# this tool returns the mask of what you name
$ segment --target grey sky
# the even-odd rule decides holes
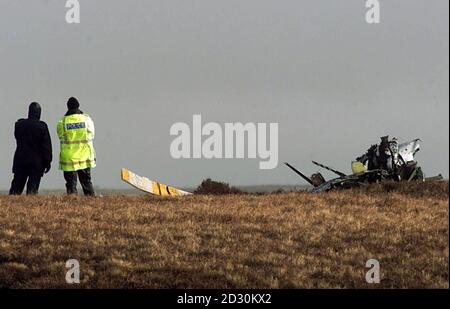
[[[120,167],[128,167],[138,173],[173,185],[192,186],[209,177],[237,184],[293,184],[304,182],[281,164],[287,160],[308,174],[319,170],[309,162],[314,159],[346,172],[350,170],[350,161],[386,134],[397,136],[401,141],[420,137],[423,141],[418,158],[426,174],[431,176],[441,171],[448,178],[449,162],[449,60],[448,0],[381,0],[381,25],[370,25],[365,22],[365,1],[361,0],[291,0],[163,0],[159,1],[141,0],[81,0],[81,25],[65,24],[65,0],[0,0],[0,189],[8,189],[12,175],[11,167],[15,146],[13,135],[14,121],[25,116],[29,102],[38,101],[43,107],[43,118],[51,128],[55,158],[52,171],[43,181],[43,188],[64,188],[62,176],[58,169],[58,141],[55,132],[55,124],[65,111],[65,104],[69,96],[78,96],[83,111],[91,115],[96,123],[98,164],[94,174],[95,185],[114,188],[123,187],[119,175]],[[171,124],[181,121],[191,123],[193,113],[201,113],[204,122],[280,122],[279,168],[263,172],[258,169],[258,160],[173,160],[169,154]]]

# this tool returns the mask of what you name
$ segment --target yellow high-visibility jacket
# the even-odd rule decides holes
[[[67,171],[67,172],[80,170],[88,168],[94,168],[96,165],[96,156],[93,142],[95,135],[95,129],[93,120],[87,114],[72,114],[74,115],[65,116],[57,123],[57,133],[61,143],[60,156],[60,170]]]

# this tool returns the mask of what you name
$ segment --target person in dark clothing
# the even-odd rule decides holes
[[[14,156],[13,167],[14,176],[10,190],[10,195],[21,195],[24,190],[26,184],[27,186],[26,195],[33,195],[38,194],[41,179],[45,173],[50,171],[52,159],[52,145],[47,123],[40,121],[41,113],[41,107],[37,102],[32,102],[29,107],[28,119],[19,119],[15,125],[15,130],[14,134],[17,142],[17,148]]]

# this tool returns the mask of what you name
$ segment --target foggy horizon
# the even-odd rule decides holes
[[[120,179],[120,168],[127,168],[142,176],[175,186],[193,188],[207,178],[239,186],[268,185],[303,185],[307,183],[282,164],[287,161],[307,175],[321,170],[310,162],[315,160],[349,174],[351,161],[362,154],[385,135],[398,138],[401,143],[420,137],[422,147],[416,157],[426,176],[442,175],[449,178],[449,61],[449,37],[448,0],[423,1],[411,0],[381,1],[381,24],[365,23],[365,1],[272,1],[267,0],[229,1],[136,0],[127,2],[115,0],[81,1],[81,24],[71,26],[65,22],[65,1],[33,1],[1,0],[0,5],[0,191],[8,190],[13,176],[11,168],[15,149],[14,124],[19,118],[26,118],[29,103],[36,101],[42,105],[42,120],[48,124],[53,144],[52,170],[42,179],[41,190],[64,190],[65,182],[58,168],[59,148],[56,125],[66,111],[66,100],[72,96],[79,98],[80,109],[92,117],[96,127],[95,147],[97,154],[97,166],[92,173],[95,187],[111,189],[129,189]],[[192,124],[193,114],[201,114],[203,123],[250,122],[279,123],[279,163],[275,170],[258,169],[259,159],[172,159],[170,152],[170,127],[177,122]],[[327,180],[335,175],[322,171]]]

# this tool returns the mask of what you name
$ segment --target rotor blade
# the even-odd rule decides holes
[[[309,178],[299,171],[294,167],[288,163],[285,163],[285,165],[286,165],[297,174],[310,184],[314,186],[314,185],[310,178]]]
[[[311,162],[316,165],[332,172],[336,174],[341,177],[346,177],[347,175],[343,173],[333,169],[329,167],[314,161]]]
[[[440,173],[439,175],[431,177],[425,178],[425,181],[440,181],[444,179],[444,178]]]
[[[122,180],[127,183],[138,189],[150,194],[155,195],[168,197],[166,196],[178,196],[191,195],[192,193],[177,189],[155,181],[149,180],[148,178],[139,176],[136,174],[126,169],[122,169],[121,174]]]

